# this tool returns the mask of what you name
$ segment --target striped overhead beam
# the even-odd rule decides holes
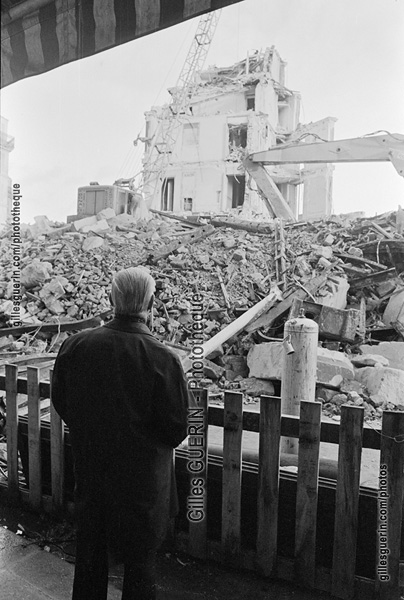
[[[121,44],[182,22],[208,12],[236,3],[242,0],[24,0],[1,0],[1,88],[24,78],[45,72],[67,63],[95,54]]]

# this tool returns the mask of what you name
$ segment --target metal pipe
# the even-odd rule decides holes
[[[318,325],[313,320],[305,318],[303,309],[299,317],[288,320],[285,325],[284,334],[284,350],[281,392],[281,409],[283,414],[299,416],[300,412],[300,400],[315,401],[317,362],[318,330]],[[295,438],[282,438],[281,447],[281,452],[293,454],[297,454],[299,441]]]

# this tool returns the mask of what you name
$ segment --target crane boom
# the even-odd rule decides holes
[[[254,163],[259,163],[266,165],[285,163],[332,163],[386,161],[391,161],[399,174],[404,177],[404,135],[400,134],[387,134],[332,141],[309,143],[296,143],[251,154],[248,158]]]
[[[197,29],[187,56],[178,78],[176,86],[172,94],[172,101],[163,114],[149,149],[148,155],[144,163],[142,187],[149,207],[155,205],[160,192],[162,181],[178,136],[179,130],[182,124],[181,115],[185,112],[195,84],[195,74],[201,70],[205,61],[221,14],[221,9],[204,15],[199,20]]]

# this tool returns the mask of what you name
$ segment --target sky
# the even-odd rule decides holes
[[[167,88],[175,85],[197,26],[198,18],[181,24],[9,86],[1,91],[1,114],[9,120],[9,134],[15,138],[15,148],[10,157],[9,175],[22,187],[22,222],[33,222],[34,215],[46,215],[52,220],[65,221],[67,215],[76,214],[77,188],[93,181],[111,185],[118,177],[131,177],[140,170],[143,145],[133,146],[133,140],[144,131],[144,112],[169,100]],[[335,139],[355,137],[382,130],[404,135],[404,0],[245,0],[239,4],[223,9],[205,65],[227,66],[245,58],[248,51],[274,46],[287,63],[286,86],[302,94],[301,122],[306,123],[331,116],[336,118]],[[397,209],[399,204],[404,205],[404,178],[400,177],[390,163],[356,163],[335,166],[333,201],[335,214],[362,210],[369,216]]]

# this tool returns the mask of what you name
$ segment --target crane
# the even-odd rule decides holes
[[[187,110],[195,82],[195,74],[202,70],[221,14],[221,9],[204,15],[200,19],[192,43],[172,94],[171,103],[165,108],[145,159],[143,169],[143,179],[141,187],[149,207],[155,205],[159,196],[164,176],[182,124],[182,116]]]
[[[77,214],[81,216],[86,216],[95,214],[103,208],[110,207],[119,212],[129,212],[139,218],[147,218],[148,208],[157,204],[164,176],[182,124],[182,117],[187,110],[195,83],[195,74],[202,69],[221,14],[221,9],[201,16],[185,61],[172,94],[171,103],[165,107],[156,131],[150,142],[146,157],[143,163],[142,178],[140,185],[136,186],[135,181],[138,174],[128,179],[117,179],[113,185],[100,185],[96,182],[78,189]],[[139,136],[134,142],[135,146],[138,140],[143,141],[150,141]]]

